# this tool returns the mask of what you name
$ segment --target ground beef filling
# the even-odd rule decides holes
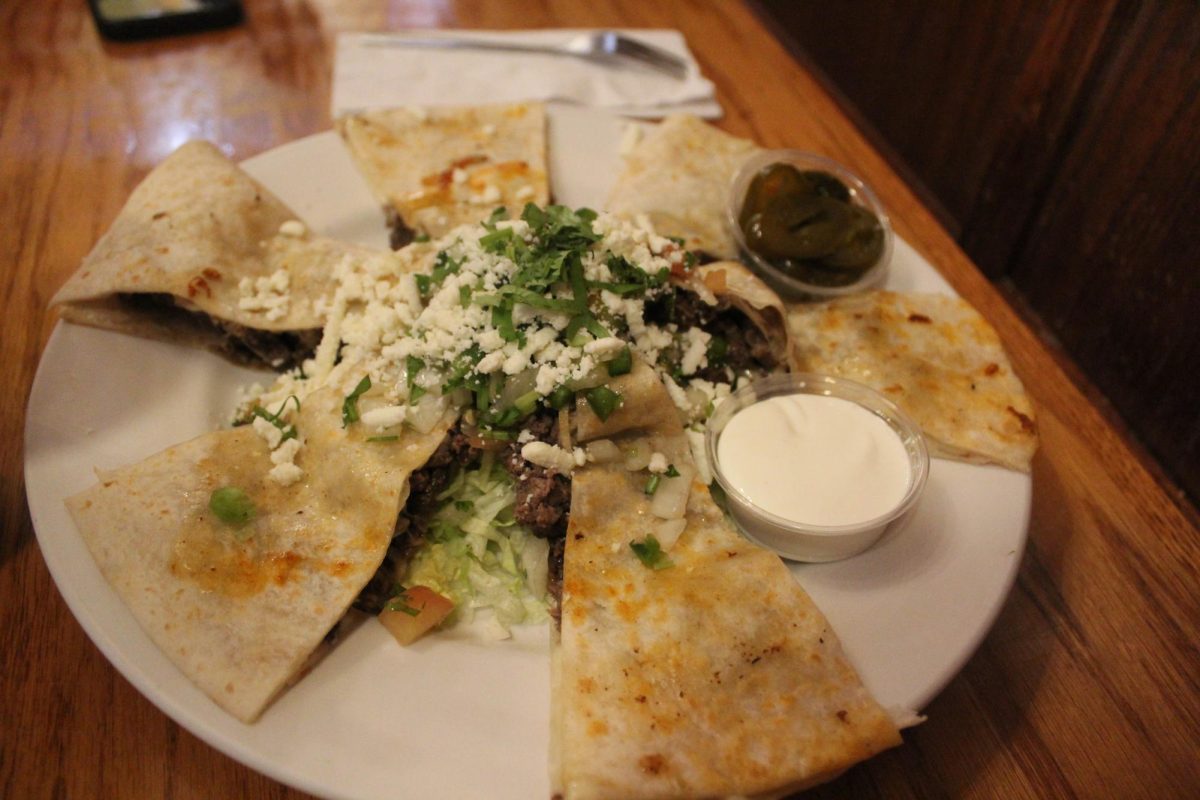
[[[707,304],[696,294],[686,291],[679,291],[664,301],[648,304],[645,315],[646,321],[662,325],[673,323],[681,330],[697,327],[725,342],[726,350],[719,362],[709,364],[697,371],[695,377],[714,382],[728,382],[732,374],[769,372],[778,367],[778,358],[766,337],[745,313],[723,300],[714,305]]]
[[[292,331],[268,331],[251,328],[177,305],[173,295],[162,293],[122,293],[117,296],[122,305],[150,318],[154,323],[177,329],[181,328],[190,329],[208,341],[212,349],[235,363],[281,371],[294,368],[313,356],[322,336],[322,328]]]

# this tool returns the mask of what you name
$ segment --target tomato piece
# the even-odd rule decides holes
[[[378,619],[401,645],[408,645],[442,622],[454,609],[454,602],[425,586],[414,586],[405,590],[395,597],[379,615]]]

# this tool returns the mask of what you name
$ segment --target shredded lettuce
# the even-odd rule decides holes
[[[429,540],[411,561],[404,579],[405,585],[424,585],[452,599],[457,607],[449,622],[470,622],[476,610],[490,608],[503,628],[516,624],[541,624],[548,619],[547,581],[549,544],[512,519],[516,500],[514,481],[491,454],[485,454],[479,466],[460,471],[438,498],[441,504],[430,521]]]

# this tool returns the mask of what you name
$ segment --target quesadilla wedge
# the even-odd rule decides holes
[[[577,413],[576,433],[581,441],[605,436],[624,448],[639,440],[663,455],[681,475],[670,480],[690,483],[681,532],[672,535],[645,489],[646,474],[629,472],[622,464],[591,464],[575,471],[564,566],[560,633],[552,660],[552,784],[562,799],[777,796],[828,780],[855,763],[901,741],[895,723],[865,689],[825,619],[777,556],[742,539],[694,476],[686,442],[666,391],[653,371],[641,365],[617,384],[627,404],[603,422],[582,407]]]
[[[535,102],[492,106],[427,108],[400,108],[358,113],[337,119],[336,126],[359,169],[385,209],[394,248],[403,246],[417,236],[438,237],[459,225],[477,222],[502,205],[515,217],[527,202],[543,206],[549,199],[546,151],[546,120],[544,106]]]
[[[139,184],[111,226],[51,301],[68,321],[214,350],[236,362],[278,369],[294,366],[313,352],[324,321],[318,304],[334,287],[331,265],[345,254],[366,252],[361,248],[310,234],[294,213],[211,144],[193,140],[172,153]]]
[[[758,335],[748,331],[743,332],[740,343],[756,351],[756,361],[763,364],[775,363],[784,367],[788,362],[789,340],[786,321],[786,309],[781,299],[772,289],[744,265],[736,261],[719,261],[698,266],[686,275],[679,285],[707,300],[710,296],[718,308],[732,308],[740,311],[753,326]]]
[[[370,442],[363,430],[342,428],[342,395],[324,389],[308,396],[289,420],[302,444],[291,465],[303,473],[282,484],[271,477],[282,460],[252,425],[214,432],[171,448],[134,465],[100,474],[100,483],[68,499],[66,504],[101,572],[155,644],[218,705],[243,722],[254,721],[277,694],[296,678],[382,561],[408,488],[408,476],[434,452],[451,421],[448,416],[427,434],[408,430],[392,443]]]
[[[1022,384],[1014,372],[995,330],[964,300],[946,295],[874,291],[817,304],[788,304],[787,315],[793,346],[792,366],[799,371],[818,372],[856,380],[880,391],[913,417],[927,435],[932,455],[978,463],[993,463],[1027,473],[1038,442],[1035,413]]]
[[[733,177],[743,162],[762,148],[752,142],[727,134],[693,116],[680,114],[670,116],[652,130],[627,154],[605,207],[612,213],[630,218],[645,215],[660,235],[684,238],[685,248],[700,251],[713,259],[729,259],[738,257],[737,245],[726,224],[726,202]]]

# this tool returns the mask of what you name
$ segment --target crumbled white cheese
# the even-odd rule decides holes
[[[270,457],[274,465],[268,473],[269,479],[283,486],[288,486],[298,481],[303,474],[303,470],[294,463],[295,457],[302,445],[301,441],[297,438],[292,438],[285,441],[273,450]]]
[[[373,385],[360,423],[377,430],[404,425],[428,425],[430,415],[417,409],[440,409],[463,400],[459,389],[442,397],[447,374],[456,370],[468,382],[481,376],[520,381],[543,398],[563,386],[589,385],[628,344],[638,358],[657,366],[663,353],[680,353],[683,363],[658,366],[665,376],[673,369],[688,376],[704,366],[709,335],[645,321],[645,304],[658,293],[652,288],[646,297],[601,290],[591,293],[593,317],[611,334],[569,343],[564,333],[577,314],[561,309],[548,309],[517,302],[511,313],[518,337],[506,341],[494,324],[492,304],[471,302],[473,296],[496,293],[513,280],[518,265],[479,244],[490,231],[508,231],[533,246],[534,233],[526,221],[514,219],[457,228],[436,242],[416,243],[395,253],[344,257],[334,268],[337,290],[319,305],[327,320],[320,347],[299,373],[281,377],[273,387],[256,395],[256,402],[273,409],[293,394],[302,401],[314,387],[332,386],[347,396],[366,375]],[[591,225],[600,238],[581,258],[585,280],[594,283],[622,283],[615,271],[621,260],[653,276],[666,275],[680,255],[677,246],[654,233],[646,221],[639,225],[601,212]],[[668,378],[666,383],[685,420],[698,419],[696,408],[708,406],[717,389],[695,378],[681,387]],[[577,464],[577,452],[530,440],[531,434],[521,438],[523,456],[536,463],[567,473]],[[243,289],[263,306],[275,295],[285,296],[287,274],[281,273],[261,284],[246,284]],[[574,296],[570,286],[559,284],[539,293],[548,300],[566,300]],[[438,264],[438,282],[428,280]],[[422,390],[420,400],[410,396],[416,388]]]
[[[274,482],[285,487],[291,485],[299,480],[303,475],[303,470],[292,463],[284,463],[274,466],[268,473],[268,478]]]
[[[476,369],[480,374],[491,374],[501,369],[506,362],[506,354],[501,350],[496,350],[483,357],[477,364]]]
[[[269,449],[273,450],[279,446],[282,440],[283,433],[281,429],[263,417],[255,416],[251,424],[252,429],[268,444]]]
[[[363,412],[360,417],[362,423],[378,432],[401,425],[405,421],[408,411],[408,407],[400,404],[374,408]]]
[[[600,339],[591,341],[584,345],[584,353],[595,356],[603,360],[606,360],[622,351],[626,345],[625,341],[617,337],[606,337]]]
[[[712,338],[710,334],[697,327],[687,328],[684,334],[685,340],[685,349],[680,363],[681,373],[685,376],[693,375],[700,369],[707,365],[707,349]]]
[[[278,269],[269,276],[262,276],[255,278],[248,277],[242,278],[238,285],[240,296],[238,303],[239,309],[251,312],[263,312],[269,321],[279,320],[287,314],[291,300],[289,292],[290,284],[290,276],[286,270]]]
[[[663,383],[675,405],[686,414],[690,416],[693,410],[693,406],[684,389],[669,376],[663,378]]]
[[[536,465],[564,474],[569,475],[576,465],[576,458],[574,454],[557,446],[539,441],[533,441],[523,445],[521,452],[522,458]]]
[[[652,473],[661,474],[667,472],[670,466],[667,458],[662,452],[654,452],[651,456],[648,466],[648,470]]]

